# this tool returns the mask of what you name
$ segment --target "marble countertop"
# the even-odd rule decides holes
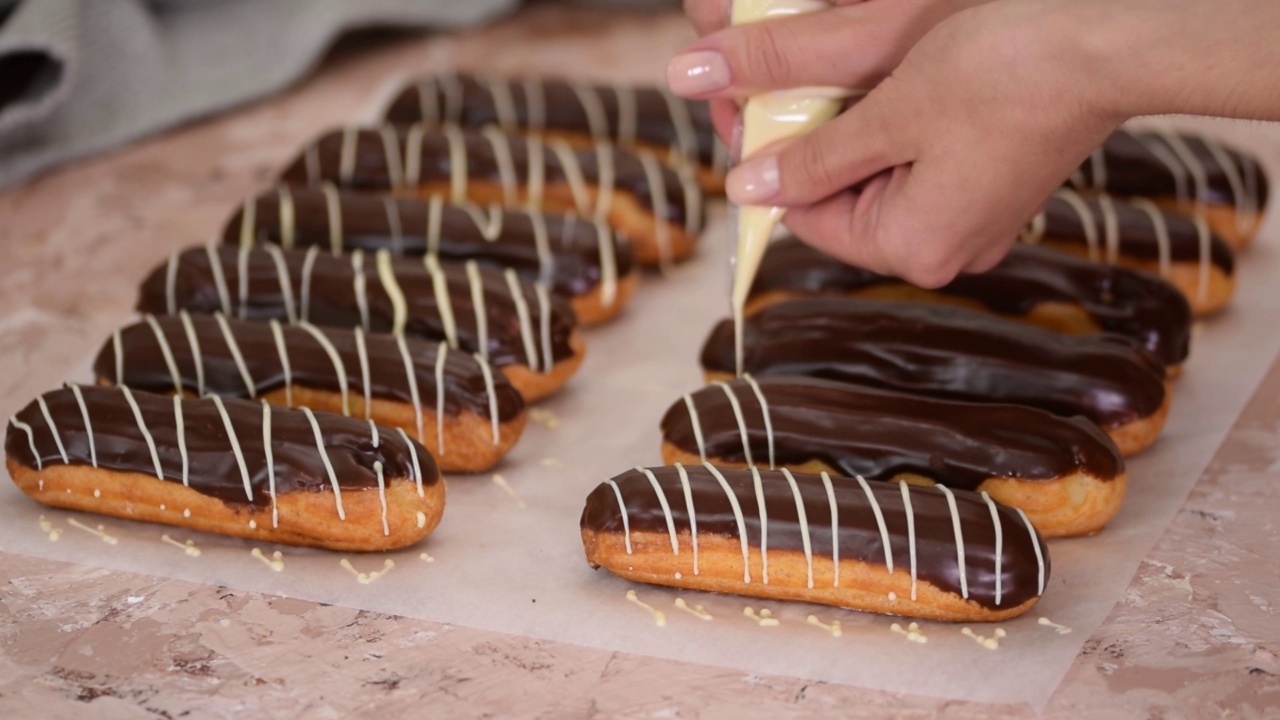
[[[607,717],[729,717],[797,715],[922,718],[1019,717],[1033,715],[1028,707],[975,705],[740,672],[523,638],[259,594],[0,553],[0,715],[11,718],[91,715],[96,718],[375,715]],[[6,413],[25,403],[34,390],[58,384],[130,310],[137,275],[175,247],[207,240],[244,196],[265,185],[301,143],[333,124],[371,119],[402,78],[445,68],[513,74],[536,73],[657,81],[670,54],[690,36],[681,16],[543,3],[491,28],[453,36],[401,37],[335,54],[315,75],[288,93],[61,170],[0,193],[0,244],[12,253],[0,270],[0,400]],[[1043,715],[1050,717],[1268,717],[1280,711],[1280,564],[1274,560],[1280,529],[1280,365],[1274,365],[1210,466],[1101,629],[1090,639]],[[1262,154],[1271,168],[1280,167],[1280,135],[1241,125],[1215,124],[1213,130]]]

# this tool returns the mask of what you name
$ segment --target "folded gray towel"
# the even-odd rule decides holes
[[[348,30],[382,26],[455,28],[488,20],[517,6],[517,0],[0,0],[0,185],[15,182],[63,161],[104,150],[168,126],[279,91],[307,72],[339,36]]]

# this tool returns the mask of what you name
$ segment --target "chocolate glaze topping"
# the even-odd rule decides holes
[[[314,186],[328,181],[345,190],[384,192],[431,184],[449,185],[461,170],[453,166],[448,133],[442,131],[386,126],[376,129],[337,130],[322,136],[289,165],[280,178],[285,184]],[[615,192],[627,192],[652,214],[661,217],[653,193],[664,193],[666,213],[661,219],[683,227],[690,216],[699,213],[700,208],[686,207],[687,197],[700,204],[702,197],[695,183],[664,164],[657,163],[662,189],[651,188],[648,172],[637,154],[614,146],[603,146],[593,149],[567,149],[567,154],[588,185],[597,186],[611,174]],[[510,167],[518,186],[528,189],[531,174],[530,151],[540,154],[546,185],[572,183],[573,168],[566,168],[562,157],[548,147],[556,141],[541,142],[516,134],[495,134],[496,144],[480,131],[464,129],[457,132],[465,161],[465,177],[501,184],[505,162],[495,145],[510,157]],[[409,135],[417,132],[421,140],[416,159],[407,157]],[[343,167],[344,151],[353,160],[346,172]],[[405,169],[415,165],[420,168],[416,178]]]
[[[975,301],[994,312],[1015,317],[1026,315],[1042,302],[1077,304],[1101,330],[1135,338],[1168,365],[1180,364],[1187,357],[1192,316],[1188,302],[1177,288],[1151,274],[1122,267],[1091,262],[1069,255],[1027,245],[1015,245],[997,267],[983,274],[962,274],[949,284],[932,292]],[[808,294],[847,294],[878,286],[903,285],[903,281],[842,263],[790,236],[771,244],[752,289],[752,296],[773,292]]]
[[[289,366],[286,371],[274,330],[267,324],[225,318],[226,325],[254,388],[249,388],[228,339],[214,315],[188,316],[197,343],[193,348],[184,323],[178,315],[153,318],[160,336],[148,321],[132,324],[119,331],[119,354],[124,368],[117,367],[115,337],[104,344],[93,365],[98,380],[156,393],[172,393],[177,385],[191,395],[215,394],[224,397],[254,398],[286,387],[286,379],[296,386],[339,393],[345,387],[327,350],[313,334],[301,326],[282,325],[279,329]],[[359,339],[356,329],[315,328],[330,344],[340,360],[348,393],[359,396],[366,393],[359,345],[363,344],[369,379],[368,395],[410,404],[415,400],[405,366],[406,354],[413,369],[419,405],[434,410],[437,406],[436,368],[439,344],[406,337],[404,354],[393,335],[372,332]],[[447,352],[444,365],[444,410],[451,416],[467,410],[487,418],[490,412],[489,388],[478,357],[460,352]],[[523,409],[523,399],[502,373],[491,373],[494,405],[500,423],[515,418]]]
[[[914,558],[917,578],[949,593],[967,593],[968,599],[988,609],[1012,608],[1042,594],[1050,569],[1047,547],[1017,510],[989,503],[979,494],[954,489],[954,516],[944,492],[937,487],[908,487],[913,529],[909,530],[902,490],[896,483],[870,483],[871,500],[856,480],[832,479],[833,503],[821,476],[794,473],[795,491],[782,471],[758,470],[767,524],[767,551],[803,552],[807,536],[815,564],[830,563],[837,547],[839,558],[887,567],[890,558],[895,572],[909,572]],[[641,470],[630,470],[595,488],[587,498],[580,525],[584,531],[625,534],[620,496],[630,532],[691,534],[692,515],[699,537],[716,536],[738,541],[743,534],[727,492],[709,468],[695,465],[686,468],[691,509],[686,503],[684,483],[676,466],[650,469],[670,511],[671,529],[659,493]],[[743,529],[751,548],[762,547],[761,515],[753,473],[749,470],[719,469],[740,509]],[[953,518],[958,518],[963,540],[963,570],[959,562]],[[750,566],[750,583],[763,582],[762,566]],[[888,540],[887,549],[872,504],[880,510]],[[693,553],[692,542],[680,542],[680,553]],[[1000,530],[1000,555],[996,554],[996,522]],[[832,532],[833,513],[837,519],[835,537]],[[797,504],[805,510],[801,521]]]
[[[1024,234],[1023,241],[1033,245],[1043,239],[1047,241],[1066,241],[1087,246],[1089,236],[1086,227],[1093,227],[1097,244],[1096,257],[1100,260],[1115,261],[1107,256],[1107,231],[1103,206],[1097,198],[1079,198],[1090,210],[1084,217],[1075,206],[1058,194],[1048,200],[1041,215],[1044,222],[1043,231],[1037,234],[1033,229]],[[1110,204],[1115,210],[1117,237],[1115,245],[1119,255],[1148,260],[1159,260],[1161,240],[1156,225],[1148,214],[1126,201],[1113,199]],[[1160,212],[1167,230],[1169,258],[1174,262],[1203,262],[1200,230],[1192,219],[1175,213]],[[1210,232],[1207,261],[1229,276],[1234,273],[1234,252],[1220,237]]]
[[[486,265],[513,268],[527,281],[542,281],[559,294],[582,295],[601,285],[607,265],[616,278],[632,273],[633,262],[629,244],[620,241],[606,225],[574,216],[437,203],[420,200],[344,192],[326,193],[316,189],[282,187],[248,201],[250,224],[245,224],[245,207],[239,208],[224,227],[223,243],[232,244],[271,242],[287,248],[317,246],[327,250],[337,244],[339,252],[390,250],[394,256],[422,256],[430,251],[444,261],[476,260]],[[546,253],[540,252],[538,235],[545,229]],[[432,232],[434,214],[438,216],[438,232]],[[286,206],[289,220],[282,218],[282,204]]]
[[[72,388],[64,388],[43,394],[51,424],[36,400],[17,413],[15,420],[31,428],[31,435],[11,420],[4,445],[8,458],[34,470],[57,464],[89,466],[96,460],[97,468],[155,476],[157,459],[165,481],[183,483],[183,446],[188,464],[187,482],[192,489],[231,504],[271,505],[263,428],[264,406],[256,401],[232,399],[221,400],[235,434],[235,445],[213,399],[180,400],[183,432],[180,441],[173,398],[139,391],[132,394],[155,449],[154,456],[123,389],[83,386],[78,389],[84,401],[83,411]],[[313,413],[324,440],[324,450],[342,492],[378,489],[374,462],[381,462],[385,480],[421,481],[423,485],[434,485],[441,478],[427,449],[395,430],[379,427],[376,443],[368,421],[324,413]],[[303,411],[273,407],[270,412],[274,483],[278,496],[293,492],[334,492],[310,421]],[[247,494],[234,447],[239,447],[249,479],[252,498]],[[85,413],[92,432],[86,430]]]
[[[481,78],[469,76],[425,78],[405,87],[386,111],[386,122],[403,125],[419,122],[452,123],[468,127],[499,126],[509,132],[543,130],[598,135],[627,146],[633,140],[649,145],[677,148],[681,154],[709,166],[716,162],[716,138],[707,102],[681,99],[655,86],[596,85],[548,79]],[[607,128],[592,128],[591,111],[584,104],[583,96],[588,103],[598,102]],[[510,108],[501,107],[509,98]]]
[[[174,314],[183,309],[195,314],[210,314],[220,310],[226,315],[254,321],[303,319],[317,325],[344,328],[363,326],[368,333],[392,331],[396,315],[394,303],[377,268],[376,255],[333,256],[313,248],[309,251],[209,246],[183,250],[153,270],[142,285],[137,309],[142,313]],[[496,367],[522,363],[541,371],[574,354],[569,342],[577,321],[568,301],[526,282],[515,281],[520,295],[514,296],[503,272],[492,268],[475,267],[484,304],[486,347],[482,349],[471,280],[463,265],[441,264],[441,274],[448,287],[448,304],[437,300],[433,277],[420,259],[386,258],[406,305],[405,335],[423,340],[445,340],[464,352],[488,352],[488,361]],[[527,306],[527,323],[521,319],[517,297]],[[239,269],[243,254],[247,271],[243,285]],[[456,343],[448,336],[452,317]],[[224,280],[221,292],[215,266]]]
[[[1076,187],[1103,190],[1117,194],[1162,197],[1180,197],[1187,200],[1199,199],[1208,203],[1231,205],[1240,208],[1264,209],[1268,199],[1268,184],[1266,176],[1255,158],[1203,136],[1190,134],[1119,130],[1107,139],[1101,149],[1101,160],[1096,156],[1085,161],[1072,181]],[[1188,159],[1202,167],[1206,184],[1197,188]],[[1243,195],[1238,197],[1229,177],[1233,170],[1238,179]],[[1224,157],[1233,168],[1227,169],[1220,160]],[[1218,154],[1209,147],[1215,144]]]
[[[746,319],[744,329],[744,370],[755,375],[805,375],[962,401],[1009,403],[1033,406],[1063,416],[1082,415],[1108,429],[1150,416],[1158,410],[1165,399],[1164,366],[1135,340],[1112,334],[1070,336],[984,313],[944,305],[826,297],[794,300],[767,307]],[[732,322],[724,320],[714,328],[703,348],[701,361],[705,370],[732,373],[735,365]]]
[[[774,467],[795,466],[817,459],[849,478],[859,474],[869,480],[889,480],[902,472],[924,476],[947,486],[973,490],[990,477],[1047,480],[1083,471],[1107,481],[1123,473],[1123,461],[1111,440],[1089,421],[1079,417],[1064,418],[1026,406],[958,402],[885,391],[816,378],[776,376],[755,379],[761,395],[744,379],[708,386],[671,405],[661,423],[664,441],[705,458],[770,466],[770,444]]]

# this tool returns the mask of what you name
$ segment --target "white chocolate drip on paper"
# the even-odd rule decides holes
[[[518,506],[522,508],[526,507],[526,503],[523,499],[501,474],[494,473],[491,478],[493,482],[501,488],[516,502]]]
[[[618,504],[623,525],[624,533],[624,543],[627,555],[633,554],[628,510],[619,486],[613,479],[605,481],[613,490]]]
[[[183,550],[185,555],[192,557],[199,557],[201,553],[200,549],[195,545],[194,541],[189,539],[184,542],[179,542],[167,534],[162,534],[161,541],[165,543],[176,547]]]
[[[397,427],[396,429],[405,443],[409,450],[411,458],[416,486],[419,497],[424,496],[423,481],[423,477],[419,459],[414,443],[410,441],[407,435],[402,428]],[[419,528],[426,522],[420,521]]]
[[[704,606],[700,604],[690,605],[685,601],[683,597],[676,597],[673,603],[675,607],[697,618],[705,621],[709,621],[713,619],[712,615],[705,610]]]
[[[1023,521],[1031,538],[1037,561],[1038,569],[1037,596],[1043,595],[1045,584],[1045,567],[1044,558],[1040,546],[1039,537],[1030,521],[1024,512],[1019,508],[1013,508],[1018,514]]]
[[[999,646],[999,640],[1006,636],[1006,632],[1001,628],[995,628],[991,636],[984,636],[976,634],[970,627],[965,627],[960,630],[961,634],[972,639],[981,646],[989,650],[996,650]]]
[[[43,515],[39,515],[39,526],[42,532],[46,533],[49,541],[54,542],[59,540],[63,532],[61,529],[54,527],[52,523]]]
[[[85,433],[88,441],[92,467],[97,468],[96,444],[88,409],[79,386],[69,382],[67,386],[72,392],[79,408],[85,429]],[[31,435],[29,426],[28,432],[29,440]]]
[[[890,625],[890,630],[895,633],[905,636],[908,641],[923,644],[927,642],[927,639],[922,632],[917,622],[910,622],[905,629],[900,624],[896,622]]]
[[[420,443],[424,442],[423,433],[423,423],[422,408],[419,395],[416,373],[412,357],[408,349],[404,335],[399,334],[394,336],[403,361],[406,378],[415,415],[416,438]],[[443,387],[438,387],[436,393],[443,395]],[[442,422],[442,417],[437,419]]]
[[[1052,628],[1057,634],[1062,635],[1068,634],[1072,632],[1071,628],[1054,622],[1045,617],[1038,617],[1038,625]]]
[[[383,576],[396,566],[394,562],[391,558],[384,559],[383,566],[380,570],[368,572],[362,572],[357,570],[347,558],[340,559],[340,566],[354,575],[357,581],[361,584],[369,584]]]
[[[981,496],[989,509],[993,525],[994,537],[994,602],[997,607],[1001,604],[1002,596],[1002,571],[1003,549],[1003,530],[997,507],[986,491],[981,491]]]
[[[205,394],[205,385],[203,356],[196,332],[189,313],[185,309],[178,313],[193,358],[197,383],[197,394],[202,398]],[[123,362],[118,339],[118,331],[115,337],[117,354],[117,367],[119,371]],[[117,379],[117,384],[123,384],[122,376]]]
[[[676,463],[675,467],[679,476],[685,503],[686,512],[690,525],[691,545],[693,560],[693,573],[696,577],[700,572],[698,550],[698,544],[697,521],[687,469],[680,463]]]
[[[16,416],[11,416],[9,422],[15,427],[24,432],[27,436],[30,450],[36,462],[38,471],[43,469],[42,461],[41,457],[36,448],[34,440],[34,432],[30,425],[17,419]]]
[[[751,452],[747,427],[741,406],[730,385],[722,381],[716,381],[712,383],[721,388],[725,393],[736,420],[740,436],[746,464],[750,467],[754,466],[753,456]]]
[[[814,588],[813,555],[811,533],[802,497],[797,482],[789,469],[783,467],[782,472],[787,480],[792,492],[797,512],[797,519],[801,533],[802,545],[806,561],[807,579],[806,587]],[[756,473],[758,502],[763,506],[763,498],[759,497],[761,493],[758,481],[758,473]]]
[[[628,590],[625,596],[628,601],[643,608],[649,612],[654,621],[655,625],[660,627],[666,625],[666,618],[665,613],[639,599],[637,593],[633,590]]]
[[[957,565],[962,598],[968,600],[968,587],[964,541],[960,519],[954,496],[951,490],[944,485],[938,484],[934,486],[945,495],[951,519],[955,541]]]
[[[905,482],[899,482],[904,506],[904,512],[907,523],[911,586],[910,597],[912,601],[917,600],[917,562],[916,547],[915,520],[909,493],[909,484]]]
[[[291,368],[287,346],[284,339],[282,327],[277,320],[271,319],[269,323],[281,363],[284,380],[284,387],[286,395],[285,404],[293,407],[292,389],[293,386]]]
[[[653,472],[649,469],[637,466],[636,470],[646,476],[657,497],[663,513],[668,532],[673,555],[679,556],[679,549],[672,511],[665,493]]]
[[[702,466],[714,476],[725,493],[729,502],[736,521],[741,548],[743,567],[743,584],[750,584],[749,549],[749,544],[746,531],[745,520],[738,500],[724,477],[719,470],[709,463],[704,462]]]
[[[214,404],[225,428],[236,463],[240,473],[248,501],[253,502],[253,495],[251,483],[244,455],[237,434],[220,396],[212,395],[210,397]]]
[[[105,543],[111,545],[115,545],[119,542],[118,538],[106,532],[104,525],[99,524],[95,527],[88,526],[82,523],[75,518],[68,518],[67,523],[71,526],[96,536]]]
[[[824,622],[813,614],[809,614],[806,619],[807,624],[813,625],[827,632],[834,637],[841,637],[843,633],[841,624],[839,620],[834,620],[829,624]]]
[[[152,458],[157,479],[163,480],[164,478],[154,438],[142,417],[140,409],[130,389],[126,386],[121,386],[122,392],[148,447]],[[63,458],[66,463],[66,457],[64,453]],[[58,447],[61,451],[61,443]]]
[[[282,572],[284,568],[284,562],[282,553],[278,550],[273,552],[270,558],[265,555],[260,548],[255,547],[251,551],[251,556],[259,560],[275,572]]]
[[[262,403],[263,409],[263,416],[262,421],[264,454],[268,477],[268,493],[271,501],[272,517],[272,528],[278,527],[278,511],[273,447],[272,442],[272,414],[271,405],[265,401]]]
[[[181,397],[174,395],[173,402],[175,425],[175,430],[181,462],[181,476],[184,487],[189,487],[189,458],[186,446],[185,423]]]
[[[250,398],[256,398],[256,386],[252,378],[239,346],[224,314],[215,312],[214,317],[230,353],[245,385]]]
[[[743,615],[755,621],[759,627],[775,627],[780,625],[780,621],[774,617],[771,610],[763,608],[758,612],[750,606],[744,607]]]
[[[322,432],[316,419],[310,408],[303,406],[302,410],[311,425],[317,448],[328,478],[333,489],[336,509],[339,519],[345,521],[345,513],[342,502],[341,493],[336,475],[324,443]]]
[[[348,380],[345,365],[339,352],[327,336],[315,326],[308,322],[302,322],[298,326],[312,336],[319,345],[324,353],[329,359],[334,370],[342,400],[342,414],[350,417]]]

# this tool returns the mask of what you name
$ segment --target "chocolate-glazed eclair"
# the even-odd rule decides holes
[[[1112,441],[1092,423],[1081,417],[1064,418],[1027,406],[961,402],[871,389],[863,386],[813,378],[779,376],[755,378],[749,375],[731,382],[720,382],[684,396],[670,407],[661,421],[663,460],[668,463],[710,462],[716,466],[785,468],[805,472],[829,472],[844,478],[938,484],[987,493],[997,502],[1024,510],[1041,534],[1052,537],[1097,533],[1118,512],[1127,484],[1123,460]]]
[[[1188,217],[1203,216],[1211,230],[1234,248],[1242,248],[1253,238],[1261,223],[1268,196],[1268,181],[1257,159],[1206,136],[1161,130],[1139,131],[1122,129],[1112,134],[1069,179],[1069,184],[1079,190],[1129,197],[1136,196],[1149,198],[1161,207]]]
[[[787,301],[760,310],[744,321],[744,371],[756,375],[795,375],[817,377],[958,401],[1022,404],[1064,416],[1082,415],[1100,426],[1127,456],[1154,443],[1166,419],[1169,399],[1163,365],[1137,342],[1123,336],[1103,334],[1071,336],[964,308],[935,304],[822,297]],[[715,327],[703,347],[701,362],[709,380],[726,379],[735,371],[733,324],[727,319]]]
[[[438,263],[430,255],[423,259],[395,258],[386,250],[368,256],[358,251],[346,256],[333,256],[314,246],[307,250],[285,250],[269,245],[260,247],[205,246],[180,251],[152,271],[142,285],[137,309],[144,313],[175,315],[180,309],[199,315],[221,311],[226,316],[260,322],[275,320],[344,328],[360,326],[367,332],[389,332],[425,340],[445,341],[450,349],[477,354],[503,373],[527,400],[542,398],[563,386],[582,360],[583,346],[568,300],[552,295],[542,286],[519,280],[514,270],[501,271],[469,262],[464,265]]]
[[[559,137],[579,146],[601,141],[610,141],[627,148],[644,149],[693,167],[706,192],[723,192],[723,178],[728,166],[728,153],[717,140],[707,102],[682,99],[661,87],[616,83],[603,86],[584,82],[531,78],[494,78],[445,74],[417,80],[404,88],[388,107],[385,118],[389,123],[405,125],[421,122],[430,125],[455,124],[468,127],[495,125],[510,133],[524,132]]]
[[[1050,569],[1047,547],[1020,510],[999,505],[986,495],[939,486],[925,487],[768,470],[721,469],[707,464],[630,470],[600,485],[588,495],[580,524],[587,561],[631,581],[768,598],[819,603],[867,611],[947,621],[997,621],[1017,616],[1032,607],[1044,592]]]
[[[220,315],[194,315],[181,310],[178,316],[147,317],[114,333],[100,350],[93,367],[99,383],[122,385],[149,392],[258,399],[287,407],[303,407],[371,420],[383,426],[401,429],[427,447],[443,471],[481,471],[495,465],[517,441],[525,424],[524,401],[517,390],[479,356],[453,350],[443,341],[436,343],[384,333],[367,333],[359,326],[350,329],[242,321]]]
[[[335,254],[355,250],[371,253],[387,248],[396,256],[433,255],[443,261],[475,260],[483,265],[515,269],[524,280],[542,282],[555,292],[568,297],[583,324],[599,323],[616,315],[630,297],[637,281],[629,245],[619,241],[605,223],[581,219],[574,215],[543,214],[533,210],[504,210],[496,206],[452,205],[437,196],[428,201],[369,194],[340,192],[327,185],[323,189],[282,187],[249,200],[231,217],[223,232],[223,243],[245,245],[268,242],[287,248],[319,246]]]
[[[1062,253],[1026,245],[1015,245],[997,266],[982,274],[963,274],[937,290],[925,290],[896,279],[842,263],[790,236],[770,244],[751,291],[746,313],[784,300],[817,295],[847,295],[861,298],[939,302],[983,310],[1069,334],[1086,334],[1104,331],[1132,337],[1157,355],[1168,368],[1180,365],[1187,357],[1192,316],[1186,298],[1172,285],[1149,273],[1091,262]]]
[[[347,551],[376,551],[408,546],[428,535],[440,521],[445,503],[445,485],[428,451],[400,430],[381,427],[370,421],[303,409],[287,409],[255,401],[218,398],[186,399],[118,388],[73,385],[41,395],[10,419],[5,444],[8,471],[17,486],[32,499],[48,505],[267,541]]]
[[[349,128],[328,133],[306,148],[280,177],[286,184],[316,186],[327,182],[345,190],[384,192],[421,197],[443,195],[454,203],[498,203],[508,207],[529,207],[550,212],[569,212],[606,222],[631,244],[635,258],[646,265],[665,265],[689,256],[703,224],[702,194],[696,180],[662,163],[650,151],[631,152],[603,142],[588,149],[576,149],[562,139],[508,134],[492,127],[481,130],[460,129],[453,125],[431,130],[420,124],[409,127]]]
[[[1204,221],[1162,211],[1148,200],[1140,198],[1130,202],[1103,195],[1088,199],[1067,188],[1057,192],[1028,226],[1021,237],[1024,243],[1043,246],[1085,257],[1092,261],[1118,264],[1154,273],[1167,280],[1182,292],[1196,315],[1206,315],[1223,309],[1235,291],[1234,253],[1223,241],[1211,232]]]

